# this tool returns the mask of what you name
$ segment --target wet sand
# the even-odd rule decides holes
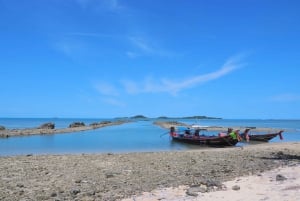
[[[252,175],[257,176],[263,172],[282,167],[292,167],[300,164],[300,143],[267,143],[242,147],[218,148],[212,148],[187,151],[136,153],[113,154],[109,153],[105,154],[57,155],[36,155],[20,156],[0,157],[0,200],[7,201],[16,200],[121,200],[126,198],[133,200],[144,192],[150,192],[154,190],[168,188],[176,188],[187,185],[189,191],[184,194],[189,198],[199,198],[199,192],[194,192],[189,189],[203,185],[206,191],[223,190],[223,182],[233,180],[239,177]]]

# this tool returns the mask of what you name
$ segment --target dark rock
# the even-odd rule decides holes
[[[78,179],[79,180],[75,180],[75,183],[81,183],[82,180]]]
[[[100,124],[109,124],[113,122],[110,121],[104,121],[100,122]]]
[[[40,129],[54,129],[55,128],[55,124],[50,122],[46,123],[45,123],[38,127]]]
[[[115,176],[111,173],[106,173],[105,177],[106,175],[106,178],[111,178]]]
[[[222,187],[222,183],[219,181],[211,180],[207,180],[206,183],[207,186],[211,187],[216,186],[216,187],[221,188]]]
[[[73,123],[69,125],[69,128],[82,127],[86,125],[82,122],[73,122]]]
[[[87,196],[92,196],[96,195],[96,192],[95,191],[91,191],[87,193]]]
[[[206,185],[201,185],[199,188],[199,192],[204,193],[208,191],[208,189]]]
[[[88,125],[91,126],[99,126],[101,124],[97,122],[95,122]]]
[[[281,151],[277,152],[277,155],[283,155],[285,154]]]
[[[22,188],[24,187],[24,185],[19,183],[18,182],[17,187]]]
[[[56,197],[57,195],[57,193],[56,192],[52,192],[50,196],[52,197]]]
[[[80,189],[73,189],[70,191],[71,195],[76,195],[81,192]]]
[[[235,184],[232,188],[232,190],[238,191],[239,189],[240,191],[240,186],[236,185]]]
[[[279,173],[276,177],[276,181],[282,181],[287,179],[287,178],[280,174]]]
[[[200,187],[198,186],[194,186],[190,187],[188,190],[187,188],[186,194],[190,196],[194,196],[194,197],[198,196],[198,192],[200,192]]]
[[[5,127],[0,125],[0,130],[5,130],[6,128]]]

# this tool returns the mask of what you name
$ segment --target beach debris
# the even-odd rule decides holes
[[[54,129],[55,128],[55,124],[51,122],[47,122],[49,123],[45,123],[39,126],[38,128],[41,129]]]
[[[276,181],[283,181],[287,179],[287,178],[280,174],[279,174],[277,175],[276,176]]]

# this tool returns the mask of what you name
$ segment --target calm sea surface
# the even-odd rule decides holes
[[[164,151],[194,149],[199,149],[199,146],[194,146],[172,142],[168,135],[168,130],[162,129],[154,125],[151,119],[146,121],[136,121],[131,123],[115,126],[107,127],[95,130],[65,134],[47,135],[3,138],[0,138],[0,155],[4,156],[11,155],[40,154],[51,154],[96,153],[110,153],[133,152]],[[178,121],[205,126],[223,126],[227,127],[236,126],[266,127],[273,128],[281,128],[285,130],[283,142],[300,141],[300,120],[229,120],[225,119],[219,120],[197,120],[175,119]],[[19,128],[28,128],[37,127],[46,122],[54,122],[57,128],[64,128],[73,122],[78,121],[88,124],[110,119],[62,119],[58,118],[54,119],[16,118],[0,118],[0,125],[4,126],[8,129]],[[237,146],[249,146],[248,144],[240,143]],[[269,143],[280,141],[277,137]]]

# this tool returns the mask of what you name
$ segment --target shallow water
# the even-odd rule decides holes
[[[13,137],[0,139],[0,155],[4,156],[9,155],[41,154],[86,153],[106,153],[135,152],[164,151],[194,149],[204,148],[197,146],[189,145],[173,142],[169,139],[168,130],[153,125],[153,119],[148,121],[137,121],[130,123],[93,130],[74,133],[50,135],[29,136],[21,137]],[[177,119],[177,121],[182,121],[191,124],[198,124],[206,126],[223,126],[227,127],[234,126],[249,126],[260,127],[281,128],[285,129],[283,141],[287,142],[294,141],[300,141],[300,120],[200,120],[202,121]],[[57,128],[67,127],[71,123],[75,121],[81,121],[87,124],[104,120],[105,119],[0,119],[0,125],[4,125],[7,128],[26,128],[37,127],[43,123],[48,122],[54,122]],[[269,143],[276,142],[280,142],[279,138],[275,138]],[[244,146],[249,144],[239,143],[238,146]]]

